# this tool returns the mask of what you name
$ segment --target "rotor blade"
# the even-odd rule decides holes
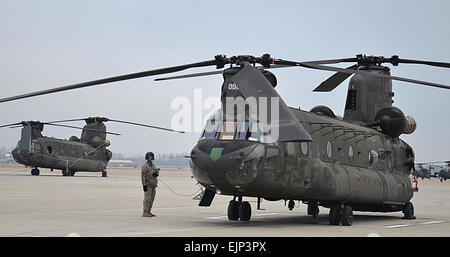
[[[167,128],[155,126],[144,124],[132,122],[126,121],[117,120],[109,119],[107,120],[110,121],[115,122],[128,124],[133,125],[147,127],[157,129],[169,131],[181,133],[186,133],[183,131],[179,131]]]
[[[313,91],[320,92],[329,92],[336,88],[339,85],[349,77],[353,74],[349,73],[337,72],[326,80],[322,82],[319,86],[314,89]],[[356,64],[346,68],[347,69],[356,70],[358,66],[358,64]]]
[[[16,122],[18,123],[14,123],[5,125],[1,125],[0,128],[12,126],[21,125],[22,127],[22,122]]]
[[[23,127],[23,125],[17,125],[9,127],[10,128],[16,128]]]
[[[425,61],[421,60],[403,59],[397,59],[396,62],[399,63],[406,63],[417,64],[421,64],[433,66],[448,68],[450,68],[450,63],[439,62]]]
[[[213,75],[222,74],[223,71],[221,70],[217,71],[206,72],[187,74],[183,75],[167,77],[159,78],[154,79],[154,81],[159,81],[176,79],[189,78],[193,77],[206,76]]]
[[[176,79],[190,78],[195,77],[206,76],[222,74],[223,71],[210,71],[212,72],[207,72],[195,73],[173,76],[158,78],[154,79],[154,81],[160,81]],[[343,62],[355,62],[358,60],[355,58],[346,58],[342,59],[332,59],[328,60],[308,61],[307,61],[303,63],[322,64],[333,64]],[[274,64],[269,67],[265,67],[261,66],[255,68],[262,69],[269,69],[282,68],[293,67],[289,65],[282,65]],[[346,78],[350,76],[349,74]],[[344,78],[342,81],[345,80]]]
[[[67,122],[78,121],[82,121],[86,119],[81,118],[79,119],[74,119],[62,120],[56,121],[46,122],[46,124],[60,123]]]
[[[375,77],[402,81],[407,82],[435,87],[447,89],[450,89],[450,86],[441,84],[411,79],[401,77],[393,76],[377,73],[373,73],[356,70],[345,69],[341,68],[326,66],[309,63],[291,62],[292,61],[276,60],[282,64],[299,66],[313,69],[333,71],[348,73],[353,74],[357,74]]]
[[[154,81],[160,81],[176,79],[189,78],[195,77],[206,76],[222,74],[223,73],[223,69],[219,71],[204,72],[198,73],[193,73],[175,76],[166,77],[158,78],[154,79]],[[291,67],[293,66],[283,65],[271,65],[270,67],[266,68],[262,66],[259,66],[255,68],[262,69],[267,69],[284,68]]]
[[[359,60],[356,58],[342,58],[340,59],[335,59],[325,60],[309,61],[305,61],[301,63],[312,64],[335,64],[345,62],[356,62]]]
[[[78,129],[92,131],[99,132],[103,132],[98,130],[93,129],[83,128],[74,126],[66,125],[56,124],[48,123],[44,123],[42,124],[54,126],[63,127]],[[105,132],[106,134],[117,135],[122,135],[117,133],[112,132]]]
[[[184,70],[190,68],[209,66],[215,65],[219,66],[221,63],[217,60],[213,60],[183,65],[164,68],[134,73],[117,76],[96,80],[74,84],[40,91],[9,97],[0,99],[0,103],[41,95],[64,91],[86,87],[115,82],[126,80],[139,78],[156,75],[175,72]]]

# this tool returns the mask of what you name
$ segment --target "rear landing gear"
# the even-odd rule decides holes
[[[338,204],[331,206],[329,214],[329,224],[332,225],[338,225],[342,224],[344,226],[351,226],[352,224],[353,218],[353,214],[352,207],[349,205],[345,205],[342,207]]]
[[[329,224],[332,225],[340,225],[342,209],[340,205],[334,205],[330,208],[329,217]]]
[[[69,170],[70,171],[63,170],[62,173],[63,176],[74,176],[75,175],[75,171]]]
[[[107,172],[106,171],[102,171],[102,177],[107,177]]]
[[[407,202],[403,208],[403,212],[404,216],[402,219],[416,219],[416,217],[414,215],[414,208],[412,203],[411,202]]]
[[[31,171],[31,175],[36,176],[37,176],[41,173],[40,172],[38,168],[33,168]]]
[[[352,207],[346,204],[342,210],[341,217],[341,224],[344,226],[350,226],[352,225],[353,217]]]
[[[234,220],[249,221],[251,217],[251,207],[250,203],[246,201],[242,202],[242,197],[239,197],[239,200],[237,201],[234,199],[229,202],[227,214],[229,220]]]
[[[319,213],[319,208],[317,202],[309,202],[307,208],[307,213],[308,215],[312,215],[314,219]]]

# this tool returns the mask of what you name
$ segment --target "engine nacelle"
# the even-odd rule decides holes
[[[266,78],[271,84],[274,88],[277,86],[277,79],[275,75],[269,71],[265,70],[261,71]]]
[[[406,116],[406,122],[405,127],[403,133],[408,134],[409,134],[413,133],[416,129],[417,125],[415,119],[409,116]]]
[[[317,106],[316,106],[311,109],[310,112],[323,115],[334,118],[336,117],[334,113],[329,107],[321,105]]]
[[[376,114],[375,119],[378,123],[383,133],[392,137],[398,137],[402,134],[410,134],[414,132],[417,126],[416,122],[413,118],[409,116],[405,116],[399,108],[391,106],[393,107],[387,107],[382,109]]]
[[[105,140],[101,138],[98,136],[94,136],[92,140],[92,144],[94,147],[98,147],[102,145],[107,146],[111,145],[109,140]]]

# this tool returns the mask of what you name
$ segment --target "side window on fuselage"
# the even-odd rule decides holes
[[[264,166],[267,169],[278,169],[279,167],[279,149],[277,148],[272,147],[268,147],[266,151],[266,160]]]

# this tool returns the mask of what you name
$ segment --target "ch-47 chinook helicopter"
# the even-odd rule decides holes
[[[62,171],[63,176],[74,176],[76,172],[80,171],[87,172],[102,172],[103,177],[107,176],[106,168],[108,163],[112,156],[112,152],[106,148],[110,145],[110,141],[106,139],[106,134],[121,135],[113,132],[107,132],[104,122],[110,121],[129,124],[151,128],[184,133],[166,128],[137,123],[118,120],[114,120],[103,117],[88,117],[90,118],[55,121],[51,122],[27,121],[0,126],[0,127],[23,127],[21,133],[21,138],[16,147],[12,152],[12,156],[16,162],[32,167],[31,174],[36,176],[40,174],[39,168],[58,169]],[[42,132],[45,125],[82,129],[81,137],[71,136],[68,140],[42,136]],[[86,125],[82,128],[74,126],[59,124],[63,122],[80,121],[85,120]]]
[[[404,133],[412,133],[416,125],[414,119],[405,116],[401,110],[392,106],[392,79],[447,89],[447,85],[391,76],[388,68],[380,64],[390,63],[395,66],[401,63],[421,64],[449,68],[450,63],[403,59],[394,56],[390,58],[358,55],[354,58],[300,62],[272,58],[266,54],[261,57],[245,56],[227,57],[219,54],[212,60],[129,74],[54,88],[1,99],[0,103],[40,95],[125,80],[182,71],[191,68],[211,66],[221,69],[227,65],[231,67],[218,71],[189,74],[161,79],[170,79],[222,74],[224,80],[221,90],[221,109],[207,123],[200,139],[190,153],[193,175],[206,188],[199,206],[210,206],[216,193],[233,196],[228,207],[228,219],[248,221],[251,217],[251,205],[242,197],[255,197],[259,199],[289,201],[289,208],[294,208],[294,199],[308,204],[308,214],[315,216],[319,211],[318,205],[329,208],[329,224],[352,225],[353,211],[391,212],[403,211],[405,219],[414,219],[414,209],[411,200],[413,192],[409,178],[410,171],[414,165],[414,153],[412,148],[398,137]],[[275,90],[277,78],[267,68],[299,67],[338,72],[317,87],[314,91],[331,91],[351,75],[355,74],[350,80],[343,119],[339,118],[328,107],[320,106],[308,111],[288,107]],[[351,61],[355,64],[345,69],[324,65]]]
[[[433,161],[435,162],[417,163],[418,167],[411,173],[414,176],[424,178],[428,178],[432,177],[439,178],[441,182],[445,181],[450,178],[450,161]],[[436,170],[437,169],[439,171],[435,171],[434,174],[430,174],[432,169]],[[424,165],[428,165],[429,169],[423,168]]]
[[[424,179],[425,178],[431,179],[432,176],[431,171],[431,165],[430,163],[429,168],[425,168],[426,163],[418,163],[417,165],[411,173],[413,176]]]
[[[450,161],[445,161],[445,164],[441,169],[438,174],[438,176],[440,180],[440,182],[447,181],[445,180],[450,179]]]

